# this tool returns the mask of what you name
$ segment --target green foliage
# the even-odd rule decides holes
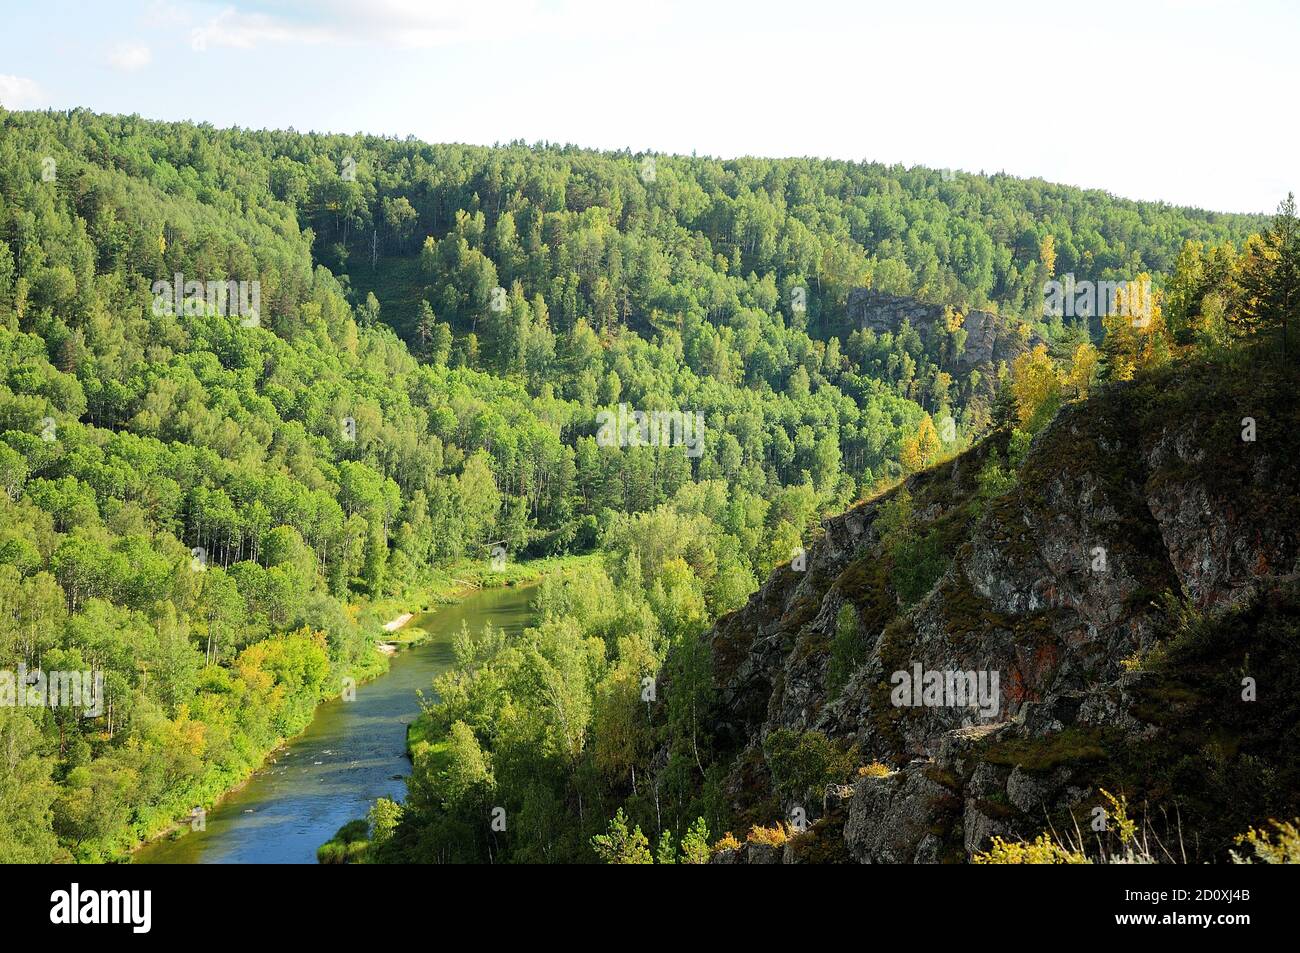
[[[596,835],[591,838],[592,847],[601,861],[607,864],[649,864],[654,862],[649,847],[649,843],[638,826],[629,831],[626,818],[621,807],[611,820],[606,834]]]
[[[853,671],[866,659],[867,643],[858,630],[857,614],[851,604],[845,603],[839,610],[836,620],[836,628],[831,645],[831,653],[828,667],[826,688],[828,697],[835,697],[847,682]]]
[[[416,593],[463,560],[606,551],[605,569],[545,587],[538,626],[511,646],[496,633],[461,640],[456,670],[438,684],[404,811],[373,817],[374,837],[341,841],[327,856],[438,859],[589,859],[594,820],[619,803],[656,835],[722,819],[707,718],[714,686],[706,628],[800,546],[821,517],[939,454],[933,419],[951,412],[968,440],[991,416],[980,380],[961,371],[960,308],[986,306],[1026,319],[1057,344],[1079,331],[1036,323],[1044,239],[1051,235],[1055,267],[1086,280],[1173,269],[1172,234],[1218,247],[1242,242],[1259,221],[1129,202],[1002,175],[941,183],[932,171],[815,160],[663,158],[655,187],[639,180],[635,156],[516,144],[493,149],[366,137],[227,130],[83,112],[0,113],[0,667],[77,666],[104,671],[108,705],[97,719],[33,709],[0,714],[9,754],[0,769],[0,859],[113,859],[245,776],[278,740],[302,729],[319,700],[381,669],[367,613]],[[600,446],[596,413],[617,405],[703,414],[706,437],[699,448]],[[868,285],[953,305],[938,329],[878,334],[846,325],[848,291]],[[947,564],[948,539],[940,529],[917,535],[901,502],[890,523],[891,582],[905,605],[920,598]],[[258,281],[260,320],[155,301],[155,282]],[[651,750],[668,748],[665,791],[646,794]],[[1183,314],[1214,313],[1213,294],[1188,280]],[[657,672],[671,689],[658,708],[644,708],[641,680]],[[1258,255],[1285,262],[1290,240],[1267,240]],[[512,825],[490,829],[486,808],[505,802]],[[859,656],[847,637],[838,651],[837,679]],[[1253,300],[1279,301],[1276,266]],[[44,155],[58,159],[57,188],[39,177]],[[350,154],[356,178],[339,175]]]
[[[51,826],[52,812],[57,790],[51,774],[54,760],[45,753],[38,729],[21,711],[0,707],[0,863],[13,864],[50,863],[65,858]]]
[[[682,838],[680,846],[682,856],[681,863],[698,865],[707,863],[712,853],[709,843],[709,829],[703,817],[696,819]]]
[[[825,784],[842,783],[850,777],[856,765],[857,755],[855,746],[847,748],[817,731],[798,732],[790,729],[781,728],[770,733],[764,740],[763,749],[772,776],[774,791],[784,799],[797,801],[815,794],[819,799]]]
[[[353,820],[342,826],[331,839],[317,849],[317,861],[321,864],[347,864],[366,863],[373,843],[369,838],[370,824],[365,820]]]
[[[671,865],[677,863],[677,855],[671,831],[665,830],[661,835],[655,853],[655,863]]]
[[[382,845],[390,841],[401,817],[402,810],[401,805],[387,798],[380,798],[375,801],[368,813],[367,819],[369,840],[376,845]]]
[[[455,666],[435,681],[436,699],[411,735],[414,765],[409,794],[390,845],[377,856],[384,860],[466,859],[528,861],[580,861],[613,843],[593,837],[615,837],[619,851],[652,821],[659,857],[694,862],[707,838],[707,824],[695,803],[708,753],[707,726],[701,724],[710,688],[706,648],[699,640],[709,606],[706,577],[686,570],[675,549],[658,547],[659,523],[651,519],[634,521],[622,529],[623,548],[605,556],[620,582],[599,566],[545,577],[534,602],[538,624],[511,641],[489,626],[481,634],[464,631],[454,640]],[[682,789],[665,786],[657,795],[658,810],[644,800],[657,744],[669,743],[674,765],[690,765]],[[639,819],[634,830],[592,831],[592,807],[627,793],[622,811]],[[492,830],[490,812],[499,806],[511,820],[504,830]],[[705,545],[691,553],[704,566],[716,565],[717,555]],[[686,625],[678,607],[699,605],[698,616]],[[642,574],[640,557],[619,554],[644,553],[650,573]]]
[[[977,496],[982,503],[986,503],[1003,495],[1013,489],[1016,483],[1014,471],[1004,467],[998,454],[990,453],[977,475]]]
[[[945,571],[951,559],[949,535],[943,526],[935,526],[923,532],[917,530],[912,497],[906,486],[902,486],[883,502],[875,524],[881,540],[881,548],[890,560],[890,580],[901,606],[909,607],[921,599]]]
[[[1287,355],[1295,308],[1300,305],[1300,221],[1297,217],[1294,195],[1289,194],[1281,204],[1269,228],[1255,241],[1249,243],[1237,277],[1242,294],[1240,311],[1235,315],[1234,328],[1240,335],[1272,334],[1280,341],[1280,353]]]

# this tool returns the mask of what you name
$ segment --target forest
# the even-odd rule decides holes
[[[160,122],[84,111],[0,113],[0,668],[104,672],[103,713],[0,704],[0,862],[113,861],[247,776],[279,741],[303,730],[317,704],[385,666],[359,616],[368,604],[420,592],[436,569],[466,562],[599,552],[600,568],[546,578],[539,590],[536,625],[515,641],[493,631],[464,632],[425,712],[406,803],[379,800],[357,841],[375,861],[700,861],[729,824],[703,719],[713,686],[703,633],[810,543],[823,519],[1000,432],[1009,450],[979,475],[989,500],[1013,484],[1025,447],[1063,405],[1173,363],[1267,339],[1294,348],[1288,316],[1300,296],[1300,240],[1290,199],[1273,219],[1136,202],[1032,179],[814,159],[729,159],[602,152],[544,143],[479,147]],[[1146,318],[1044,313],[1044,285],[1069,274],[1075,282],[1150,282],[1155,302]],[[619,407],[703,415],[703,447],[606,445],[597,421]],[[934,326],[877,332],[849,320],[849,294],[865,287],[938,307]],[[977,372],[961,361],[971,311],[988,311],[1025,345],[1014,360]],[[258,312],[240,315],[210,300],[159,308],[158,282],[256,282]],[[919,595],[933,582],[936,559],[897,513],[897,538],[917,576],[898,588]],[[491,825],[497,806],[513,819],[507,835]],[[793,763],[833,755],[792,750]]]

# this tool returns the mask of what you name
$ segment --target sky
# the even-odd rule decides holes
[[[523,140],[718,156],[816,156],[1038,177],[1129,197],[1226,211],[1269,212],[1299,183],[1300,3],[1293,0],[1091,0],[1081,3],[920,0],[653,0],[336,0],[212,3],[153,0],[90,2],[0,0],[0,104],[11,109],[87,107],[96,111],[233,126],[376,134],[481,144]]]

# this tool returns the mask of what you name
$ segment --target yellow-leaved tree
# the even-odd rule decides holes
[[[1119,283],[1112,302],[1098,302],[1104,308],[1102,322],[1104,334],[1103,350],[1107,377],[1112,380],[1130,380],[1137,371],[1167,363],[1170,357],[1170,343],[1161,310],[1160,292],[1152,288],[1150,274],[1143,272],[1131,281]]]
[[[1099,360],[1098,350],[1090,343],[1086,342],[1078,345],[1072,357],[1071,366],[1065,381],[1066,385],[1072,389],[1076,399],[1086,399],[1096,376]]]
[[[1044,281],[1049,280],[1055,275],[1056,253],[1054,236],[1050,233],[1045,235],[1040,244],[1040,261],[1045,274]]]
[[[1022,429],[1029,433],[1034,433],[1050,420],[1059,406],[1061,400],[1062,378],[1056,364],[1047,353],[1046,345],[1040,344],[1034,348],[1019,355],[1013,363],[1010,387],[1018,421]]]
[[[931,417],[928,413],[922,419],[916,434],[904,439],[900,451],[900,462],[905,472],[910,473],[921,470],[937,462],[942,449],[942,442]]]

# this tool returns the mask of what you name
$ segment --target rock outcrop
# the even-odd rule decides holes
[[[1023,333],[1019,324],[992,312],[978,309],[956,309],[961,316],[965,337],[964,345],[956,360],[956,374],[964,378],[976,370],[987,383],[980,389],[991,395],[999,364],[1010,365],[1021,353],[1043,342],[1037,333],[1027,328]],[[927,347],[934,323],[945,319],[944,305],[926,303],[912,297],[892,295],[869,287],[849,291],[846,308],[849,329],[868,329],[877,334],[897,334],[905,323],[914,329]]]
[[[990,462],[1006,464],[1007,435],[998,433],[951,461],[912,477],[901,488],[826,521],[802,571],[780,567],[742,609],[720,620],[710,635],[715,677],[714,748],[731,766],[726,789],[737,831],[797,815],[811,824],[782,851],[746,844],[723,859],[729,862],[829,860],[881,863],[964,861],[996,837],[1032,837],[1050,826],[1084,826],[1105,788],[1179,822],[1168,837],[1201,860],[1223,858],[1232,834],[1273,815],[1300,813],[1300,692],[1289,679],[1300,676],[1300,409],[1295,369],[1251,368],[1249,375],[1201,365],[1109,388],[1089,401],[1067,405],[1030,446],[1014,489],[1001,496],[981,495],[978,475]],[[827,780],[826,790],[791,791],[778,781],[765,741],[778,732],[828,739],[859,764],[878,763],[874,771]],[[997,674],[996,711],[990,713],[941,695],[941,704],[897,705],[895,672]],[[899,549],[881,544],[881,509],[904,488],[912,500],[912,557],[931,559],[934,577],[914,605],[899,604]],[[840,618],[851,607],[854,670],[834,680],[831,659],[846,648]],[[1255,419],[1259,438],[1244,442],[1242,420]],[[982,352],[1001,360],[997,339]]]

